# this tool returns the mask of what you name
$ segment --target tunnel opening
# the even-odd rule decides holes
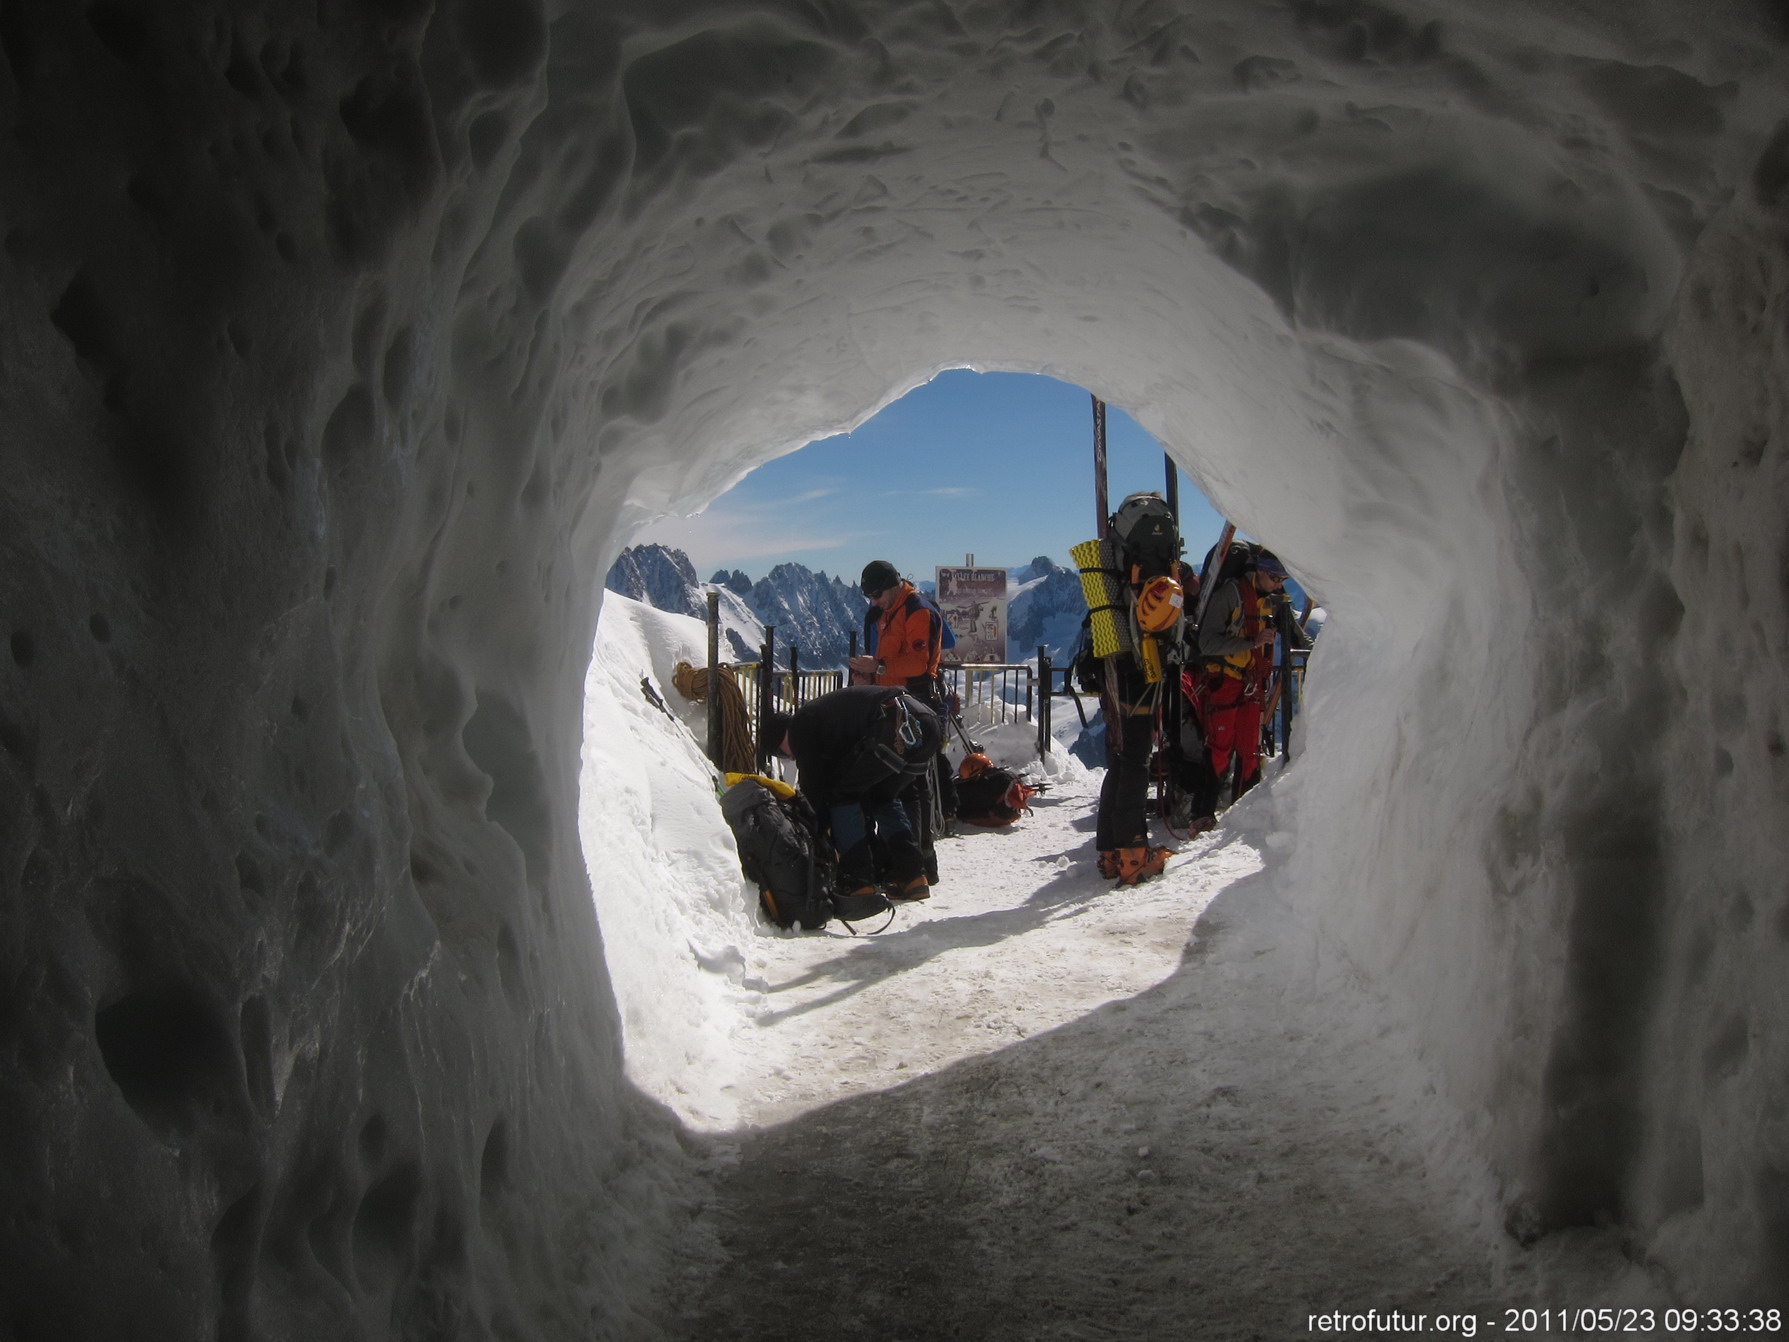
[[[1053,377],[959,369],[942,372],[854,428],[762,465],[698,514],[645,527],[611,567],[586,696],[582,836],[611,979],[616,985],[630,1078],[699,1127],[726,1126],[725,1114],[766,1111],[761,1093],[790,1089],[764,1074],[778,1063],[736,1064],[775,1025],[946,959],[1038,956],[1036,931],[1095,908],[1069,874],[1093,872],[1092,836],[1054,824],[1044,852],[1023,861],[1039,873],[1016,886],[1001,870],[1018,862],[999,844],[1057,805],[1090,826],[1106,757],[1106,714],[1069,667],[1086,636],[1089,604],[1071,548],[1096,534],[1099,496],[1110,512],[1138,491],[1173,498],[1178,563],[1190,603],[1174,629],[1150,750],[1163,772],[1143,804],[1157,842],[1179,849],[1199,833],[1186,783],[1206,761],[1205,741],[1180,683],[1183,666],[1198,685],[1208,669],[1191,642],[1200,572],[1217,592],[1217,543],[1231,532],[1159,441],[1126,414]],[[932,576],[993,569],[1000,575],[998,651],[967,643],[942,652],[939,693],[958,696],[943,751],[951,778],[972,747],[1037,791],[1030,814],[997,834],[958,816],[952,794],[923,823],[933,898],[898,912],[873,944],[836,918],[815,940],[839,943],[788,959],[737,864],[705,867],[690,854],[733,843],[719,809],[710,807],[704,835],[660,814],[700,808],[700,791],[674,795],[707,747],[701,625],[713,593],[721,663],[744,663],[751,721],[759,714],[766,629],[783,673],[772,696],[784,711],[849,682],[868,607],[856,576],[872,559],[889,564],[967,633],[983,607],[957,607]],[[1101,952],[1102,987],[1078,979],[1058,994],[1050,980],[1004,969],[1018,993],[1050,998],[1010,1027],[1028,1034],[1153,986],[1172,972],[1210,889],[1147,936]],[[999,1045],[999,1038],[962,1027],[965,1012],[944,1021],[922,1064],[902,1040],[863,1025],[815,1024],[892,1086]],[[1285,768],[1292,713],[1277,706],[1286,680],[1300,696],[1303,659],[1269,657],[1261,670],[1258,772],[1232,751],[1212,798],[1227,808],[1242,781]],[[638,846],[658,883],[648,898],[613,876],[620,846]],[[617,735],[632,735],[650,756],[684,755],[682,773],[635,759]],[[938,946],[896,950],[922,913]],[[1311,608],[1293,578],[1284,604],[1301,631]],[[1048,670],[1057,695],[1047,731],[1038,676]],[[1253,858],[1217,861],[1225,883],[1252,869]],[[1231,569],[1254,552],[1240,532],[1228,548]],[[793,761],[772,759],[770,771],[800,784]],[[658,712],[618,714],[616,694]],[[1096,487],[1096,419],[1107,478]],[[620,777],[633,780],[632,805],[617,804]],[[791,1115],[801,1106],[788,1098],[769,1107]],[[802,1104],[833,1098],[819,1085]]]

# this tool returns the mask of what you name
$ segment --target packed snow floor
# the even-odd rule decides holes
[[[1190,845],[1161,879],[1127,890],[1097,879],[1090,860],[1097,776],[1059,785],[1012,831],[968,833],[939,845],[943,881],[930,902],[905,907],[885,934],[775,937],[756,1031],[741,1037],[740,1132],[707,1138],[714,1199],[698,1222],[677,1334],[691,1339],[1134,1339],[1310,1337],[1309,1317],[1339,1310],[1424,1315],[1471,1313],[1488,1334],[1510,1306],[1625,1303],[1657,1296],[1608,1236],[1555,1239],[1524,1252],[1478,1215],[1480,1189],[1430,1176],[1413,1116],[1435,1110],[1399,1038],[1370,1002],[1331,982],[1320,996],[1297,990],[1313,953],[1265,874],[1262,851],[1273,843],[1271,795],[1246,800],[1223,829]]]
[[[606,953],[624,1019],[629,1078],[676,1114],[700,1165],[701,1191],[665,1313],[675,1339],[1200,1339],[1313,1337],[1312,1315],[1400,1312],[1385,1336],[1506,1332],[1503,1310],[1660,1303],[1665,1297],[1609,1231],[1555,1234],[1524,1250],[1502,1230],[1502,1200],[1483,1172],[1473,1121],[1437,1090],[1405,1007],[1382,999],[1300,911],[1320,906],[1322,893],[1288,889],[1307,775],[1271,762],[1268,779],[1149,883],[1124,889],[1096,877],[1092,839],[1099,779],[1061,749],[1039,762],[1031,727],[1013,723],[976,732],[997,762],[1051,781],[1029,816],[1008,830],[968,830],[939,844],[942,883],[879,935],[781,932],[756,918],[698,741],[703,709],[668,692],[663,711],[640,683],[671,684],[676,661],[700,655],[702,625],[611,594],[605,602],[587,693],[583,822]]]

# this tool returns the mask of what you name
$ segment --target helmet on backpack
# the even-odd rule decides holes
[[[965,755],[959,767],[959,777],[965,780],[972,779],[992,767],[992,761],[985,753],[973,752]]]
[[[1185,603],[1184,592],[1179,582],[1165,574],[1147,579],[1136,597],[1136,617],[1139,628],[1146,633],[1161,633],[1170,630],[1182,618]]]

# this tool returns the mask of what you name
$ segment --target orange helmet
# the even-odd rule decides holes
[[[962,761],[959,768],[959,776],[963,779],[973,778],[993,766],[989,757],[982,753],[976,752],[967,754]]]
[[[1145,582],[1136,599],[1136,616],[1138,625],[1144,632],[1159,633],[1171,629],[1182,617],[1184,606],[1184,593],[1180,583],[1173,578],[1164,575],[1152,578]]]

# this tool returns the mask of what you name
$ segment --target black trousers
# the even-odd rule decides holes
[[[906,809],[928,881],[935,884],[939,879],[932,818],[933,800],[932,788],[936,781],[935,774],[929,772],[915,781],[903,794],[902,801]]]
[[[1096,846],[1100,851],[1147,845],[1147,812],[1154,719],[1150,713],[1126,714],[1115,724],[1108,712],[1106,745],[1107,771],[1101,789],[1096,828]]]

